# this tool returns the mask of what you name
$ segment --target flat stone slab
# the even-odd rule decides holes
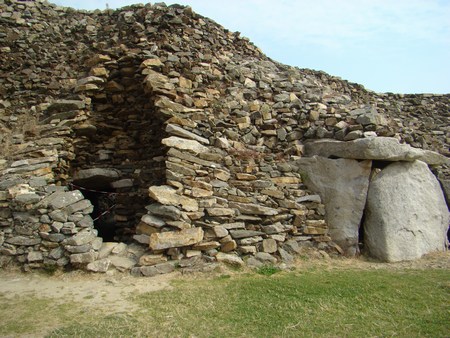
[[[10,244],[22,246],[32,246],[41,243],[41,239],[39,238],[31,238],[23,236],[16,236],[5,240],[5,242]]]
[[[76,190],[75,191],[63,192],[56,192],[50,196],[49,197],[50,199],[49,206],[54,209],[61,209],[73,204],[79,201],[84,199],[84,197],[80,191]]]
[[[168,206],[156,203],[146,206],[146,209],[152,214],[175,221],[179,220],[181,217],[181,211],[177,208],[174,206]]]
[[[81,170],[75,173],[73,180],[74,184],[80,185],[84,187],[96,189],[110,187],[111,182],[117,181],[120,177],[120,173],[117,169],[99,168],[93,168]]]
[[[251,230],[231,230],[230,233],[233,239],[239,239],[251,237],[260,236],[266,234],[263,232]]]
[[[227,264],[238,267],[241,267],[245,265],[244,261],[239,257],[236,255],[232,254],[228,254],[220,252],[216,255],[216,258],[218,262]]]
[[[167,124],[166,129],[165,129],[167,133],[185,138],[197,141],[204,144],[209,144],[209,140],[205,138],[186,130],[181,127],[177,125],[171,124]]]
[[[102,259],[89,263],[86,267],[88,271],[104,273],[106,273],[109,268],[111,264],[111,261],[108,259]]]
[[[239,210],[242,214],[257,215],[262,215],[271,216],[279,214],[278,210],[256,204],[246,203],[230,202],[229,204],[231,208],[235,208]]]
[[[149,188],[149,196],[158,202],[164,205],[181,206],[184,210],[189,211],[198,211],[199,208],[198,203],[196,200],[176,193],[176,190],[169,186],[165,185],[161,186],[153,186]]]
[[[395,138],[385,137],[371,137],[358,139],[346,142],[327,139],[315,141],[305,144],[305,156],[312,156],[316,155],[328,158],[340,158],[370,160],[397,161],[409,161],[420,160],[430,165],[437,165],[450,164],[450,159],[438,153],[431,151],[414,148],[407,144],[400,144],[399,140]]]
[[[150,240],[149,245],[150,249],[155,250],[162,250],[170,248],[182,247],[191,245],[199,243],[203,240],[204,233],[202,228],[192,228],[184,230],[159,233],[154,233],[150,235]]]
[[[170,147],[176,148],[176,149],[188,151],[195,154],[204,153],[208,151],[208,148],[204,146],[200,143],[198,141],[182,138],[175,136],[171,136],[167,138],[166,138],[161,141],[163,145]]]

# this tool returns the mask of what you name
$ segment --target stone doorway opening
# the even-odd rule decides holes
[[[89,200],[93,206],[93,212],[90,214],[94,222],[94,227],[98,232],[98,236],[102,238],[104,242],[118,241],[117,224],[115,214],[117,195],[116,189],[113,188],[112,184],[119,176],[119,172],[113,169],[97,168],[82,170],[76,173],[73,180],[71,187],[81,191],[85,198]]]
[[[151,204],[147,189],[153,185],[159,185],[165,182],[165,149],[161,144],[161,140],[166,137],[165,122],[168,117],[160,113],[154,102],[156,95],[147,92],[144,87],[145,75],[141,66],[143,59],[142,55],[133,54],[125,56],[116,55],[104,57],[111,60],[99,63],[96,67],[103,67],[102,80],[92,76],[85,79],[87,81],[95,80],[99,89],[88,93],[91,102],[82,122],[74,127],[75,136],[74,145],[75,157],[70,164],[74,183],[86,189],[102,191],[104,193],[86,193],[83,189],[83,194],[90,199],[95,209],[92,218],[96,218],[114,205],[113,210],[106,215],[101,216],[97,222],[100,237],[105,227],[104,241],[112,239],[117,242],[132,243],[141,217],[147,213],[145,206]],[[79,172],[93,170],[109,172],[97,175],[88,182],[79,182]],[[110,201],[113,194],[115,201]],[[108,230],[114,228],[113,234]]]

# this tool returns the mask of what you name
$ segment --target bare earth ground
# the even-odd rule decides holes
[[[156,292],[160,290],[171,288],[171,281],[175,279],[206,279],[212,276],[225,273],[230,274],[242,273],[223,268],[211,273],[196,273],[184,275],[178,272],[149,278],[143,277],[139,278],[123,273],[100,274],[86,273],[78,271],[66,273],[61,272],[51,276],[39,272],[25,273],[12,269],[0,271],[0,294],[6,297],[27,296],[32,296],[40,298],[51,298],[58,302],[64,303],[71,302],[78,302],[89,308],[94,308],[104,313],[110,313],[125,312],[136,309],[134,304],[129,300],[131,295],[137,295],[148,292]],[[295,266],[296,270],[319,269],[352,269],[356,270],[381,269],[392,269],[396,270],[411,269],[450,269],[450,251],[432,254],[416,261],[393,263],[383,263],[372,261],[365,258],[352,259],[342,258],[330,258],[298,260]]]

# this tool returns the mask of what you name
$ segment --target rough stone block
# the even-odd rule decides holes
[[[149,247],[153,250],[162,250],[170,248],[187,246],[191,245],[196,244],[202,241],[204,233],[202,228],[192,228],[190,229],[184,229],[186,230],[168,232],[158,233],[151,234],[150,239]]]

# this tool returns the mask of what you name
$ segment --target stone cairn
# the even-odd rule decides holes
[[[317,186],[309,156],[318,155],[329,161],[338,158],[377,161],[424,161],[430,166],[448,194],[449,181],[450,95],[420,95],[376,94],[360,86],[320,72],[283,65],[268,58],[247,39],[192,11],[190,7],[160,3],[131,6],[116,10],[77,11],[42,1],[0,0],[0,266],[18,264],[26,269],[70,266],[100,272],[116,269],[138,275],[152,276],[175,270],[212,269],[218,261],[236,265],[292,264],[294,256],[313,250],[324,256],[331,254],[358,255],[359,231],[368,185],[363,183],[359,210],[344,227],[349,210],[336,214],[336,205],[331,203],[329,189]],[[332,139],[347,147],[354,142],[386,138],[404,150],[396,157],[367,157],[366,153],[351,157],[348,150],[327,152],[316,141]],[[440,207],[439,242],[448,224],[448,211]],[[374,238],[367,245],[374,256],[388,260],[399,260],[396,256],[386,257],[371,249],[378,237],[367,231]],[[405,259],[414,259],[431,250],[442,250],[442,246],[434,245]],[[366,172],[381,171],[370,163]],[[332,223],[332,212],[342,223]],[[111,238],[100,234],[107,227]]]

